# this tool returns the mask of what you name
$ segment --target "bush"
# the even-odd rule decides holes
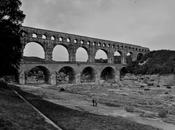
[[[151,83],[146,84],[149,86],[153,86],[155,84]]]
[[[61,87],[59,90],[60,92],[64,92],[65,90],[65,89]]]
[[[125,109],[127,112],[134,112],[134,107],[132,106],[126,106]]]
[[[164,94],[169,94],[169,92],[165,92]]]
[[[162,110],[158,112],[158,116],[162,118],[166,118],[168,113],[168,110]]]
[[[168,86],[165,88],[170,89],[171,89],[171,86]]]
[[[144,88],[146,86],[142,85],[141,84],[140,88]]]

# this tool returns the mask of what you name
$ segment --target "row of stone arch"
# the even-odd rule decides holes
[[[36,56],[40,55],[40,59],[41,58],[45,59],[45,55],[46,55],[44,50],[41,45],[37,44],[39,43],[32,42],[27,44],[26,45],[23,51],[24,52],[24,56],[28,56],[28,55],[32,56]],[[69,55],[70,55],[67,49],[67,48],[62,45],[56,45],[52,52],[52,60],[55,61],[69,61]],[[84,62],[88,61],[89,57],[89,55],[86,49],[82,47],[79,47],[76,51],[76,61],[84,61]],[[103,50],[99,49],[100,50],[97,50],[95,57],[95,59],[99,59],[95,61],[97,62],[106,63],[108,58],[108,57],[107,53]],[[114,63],[119,63],[119,65],[122,61],[122,52],[118,51],[117,50],[114,54]],[[126,57],[127,63],[133,60],[132,53],[133,52],[128,52],[126,55]]]
[[[29,32],[31,33],[31,37],[34,38],[40,38],[46,40],[56,41],[63,42],[63,41],[68,43],[72,42],[73,43],[77,43],[84,44],[84,43],[88,45],[90,45],[91,42],[90,41],[86,41],[85,43],[85,40],[76,38],[72,38],[68,36],[64,37],[66,36],[61,36],[57,37],[54,35],[42,34],[38,34],[32,31],[33,32]],[[103,43],[102,41],[96,42],[98,41],[93,41],[95,42],[92,42],[93,47],[95,45],[99,46],[108,47],[112,46],[112,48],[118,47],[119,49],[119,47],[124,48],[133,49],[131,50],[136,51],[146,52],[149,50],[147,49],[142,49],[144,48],[140,49],[142,48],[133,47],[128,45],[119,45],[119,44],[117,45],[113,44],[113,45],[109,43]]]
[[[38,84],[45,83],[50,83],[51,78],[52,78],[51,74],[47,68],[43,66],[36,66],[31,69],[27,71],[25,71],[25,83],[40,83]],[[69,84],[76,83],[77,78],[75,70],[72,67],[68,66],[64,66],[59,70],[55,72],[55,77],[56,84]],[[97,78],[96,76],[97,72],[96,71],[93,67],[87,66],[82,70],[79,78],[81,84],[82,83],[91,83],[96,82]],[[100,80],[108,82],[115,82],[115,70],[111,67],[105,67],[101,72],[100,77],[101,78],[97,80]]]

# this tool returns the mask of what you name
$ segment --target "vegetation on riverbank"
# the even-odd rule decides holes
[[[156,51],[152,51],[143,56],[140,60],[135,61],[128,65],[123,71],[124,73],[141,74],[175,74],[175,51],[167,50],[160,50]]]

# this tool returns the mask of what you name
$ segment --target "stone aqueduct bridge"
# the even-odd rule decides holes
[[[65,33],[35,28],[28,27],[22,26],[23,34],[21,38],[23,45],[23,51],[26,44],[31,42],[35,42],[41,45],[45,52],[45,57],[44,62],[22,62],[20,67],[19,74],[20,72],[19,79],[20,84],[26,84],[26,78],[25,74],[33,68],[37,66],[43,68],[47,71],[47,82],[51,84],[56,84],[56,72],[59,72],[63,68],[73,72],[73,77],[72,75],[71,83],[75,83],[77,84],[81,83],[81,79],[82,73],[91,73],[93,77],[93,82],[98,83],[100,82],[100,79],[104,80],[107,78],[115,80],[113,81],[118,81],[120,76],[120,69],[126,65],[126,61],[127,53],[131,53],[132,61],[136,60],[138,55],[147,53],[150,50],[147,48],[135,45],[118,42],[111,41],[94,38]],[[69,62],[52,62],[52,54],[53,50],[57,45],[61,45],[65,47],[69,54]],[[80,47],[84,48],[87,52],[88,56],[88,61],[84,63],[76,62],[76,50]],[[96,53],[99,49],[104,51],[107,55],[108,59],[107,58],[107,63],[95,63],[95,57]],[[121,64],[114,64],[114,54],[117,50],[121,55]]]

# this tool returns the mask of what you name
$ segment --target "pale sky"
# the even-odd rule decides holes
[[[22,0],[22,9],[26,15],[23,25],[28,26],[39,28],[47,29],[55,31],[64,32],[80,35],[98,38],[109,40],[117,41],[149,47],[151,50],[164,49],[168,49],[175,50],[175,0]]]

